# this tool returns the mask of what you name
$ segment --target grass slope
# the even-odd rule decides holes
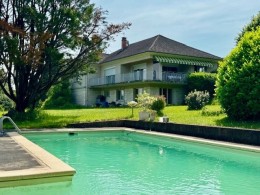
[[[134,109],[134,117],[131,117],[131,108],[96,108],[92,109],[80,109],[58,110],[44,110],[40,118],[28,121],[15,121],[19,127],[23,129],[26,128],[43,128],[62,127],[66,127],[67,124],[73,123],[86,122],[108,120],[116,120],[123,119],[138,120],[138,115],[139,109]],[[202,111],[188,111],[186,106],[169,106],[164,109],[164,114],[168,116],[171,122],[185,124],[192,124],[214,126],[220,126],[235,127],[253,129],[260,129],[260,121],[252,121],[248,122],[244,121],[233,121],[227,118],[225,114],[202,116]],[[217,105],[213,105],[211,106],[207,106],[209,113],[220,111],[220,107]],[[6,124],[9,122],[5,122],[5,127],[12,127]]]

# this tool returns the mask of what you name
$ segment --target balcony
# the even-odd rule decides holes
[[[128,73],[124,74],[112,75],[104,77],[98,77],[89,79],[89,86],[91,87],[96,86],[107,85],[124,83],[143,82],[143,81],[150,82],[163,82],[177,84],[186,84],[187,79],[187,75],[188,74],[184,73],[162,72],[162,74],[157,76],[152,72],[145,74],[147,72],[141,73],[143,74],[138,74],[136,72],[132,73]]]
[[[186,84],[187,80],[187,74],[185,73],[179,73],[167,72],[163,72],[162,75],[162,81],[171,82],[175,83]]]

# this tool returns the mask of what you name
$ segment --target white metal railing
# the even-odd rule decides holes
[[[186,83],[187,79],[187,74],[185,73],[181,73],[167,72],[163,72],[162,75],[162,81],[164,81],[176,83]]]
[[[143,71],[145,72],[134,72],[122,74],[120,74],[104,77],[93,78],[89,79],[89,86],[94,86],[110,84],[122,83],[138,81],[162,81],[174,83],[185,84],[187,79],[187,75],[188,74],[184,73],[162,72],[161,75],[157,75],[152,72],[147,72]]]
[[[18,133],[21,133],[21,131],[11,118],[7,116],[4,116],[0,118],[0,131],[3,131],[3,121],[6,119],[8,119],[12,124]]]

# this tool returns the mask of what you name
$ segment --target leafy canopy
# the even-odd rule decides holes
[[[108,13],[97,7],[88,0],[65,0],[61,1],[53,0],[1,0],[0,5],[0,86],[3,91],[15,104],[16,111],[20,112],[24,112],[26,108],[34,108],[40,99],[45,96],[48,90],[54,85],[62,80],[88,70],[88,66],[98,61],[101,53],[105,48],[108,41],[114,38],[112,37],[130,26],[130,23],[114,24],[107,24],[105,15]]]
[[[244,27],[241,32],[236,39],[237,43],[239,42],[245,33],[251,31],[255,31],[259,26],[260,28],[260,10],[257,15],[252,18],[251,22]]]
[[[217,81],[217,90],[216,90],[218,98],[222,106],[229,117],[235,119],[239,120],[254,119],[260,118],[260,63],[259,59],[260,49],[260,27],[258,27],[256,31],[246,32],[237,45],[225,59],[220,63],[220,67],[218,72]]]

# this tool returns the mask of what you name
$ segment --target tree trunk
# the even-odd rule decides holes
[[[26,103],[21,102],[23,103],[19,102],[20,103],[16,102],[15,110],[19,113],[25,113],[25,109],[28,107],[24,104]]]

